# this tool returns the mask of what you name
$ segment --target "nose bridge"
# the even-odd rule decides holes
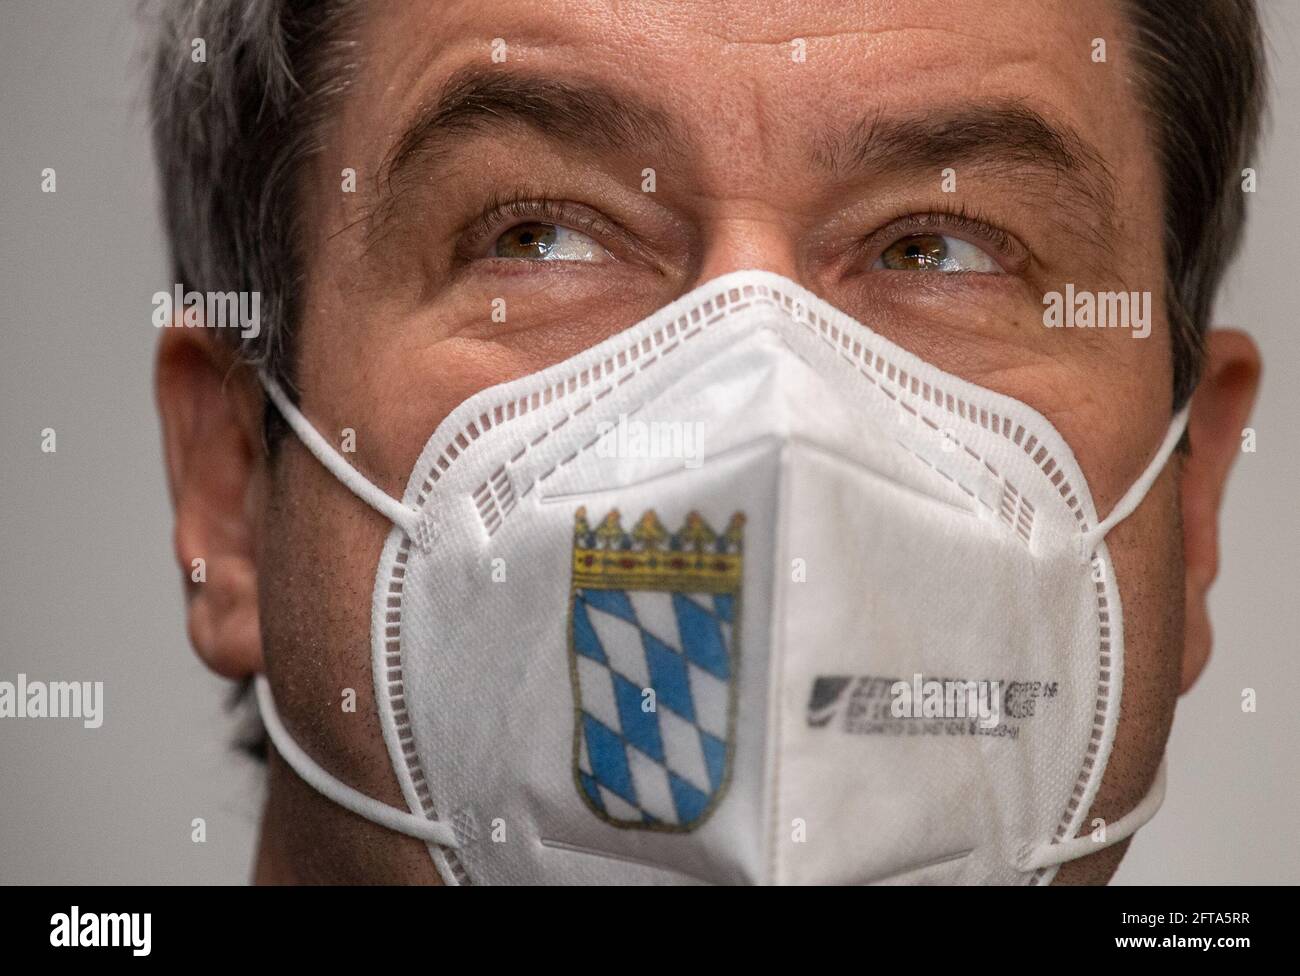
[[[798,229],[775,203],[756,199],[726,200],[725,213],[719,213],[706,221],[703,232],[704,248],[692,283],[699,284],[728,273],[744,269],[770,271],[800,283],[797,250]]]

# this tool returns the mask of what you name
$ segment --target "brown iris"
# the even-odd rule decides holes
[[[511,228],[500,235],[496,242],[494,253],[496,257],[509,258],[545,258],[555,245],[557,237],[556,225],[537,222],[521,224]]]
[[[905,237],[892,244],[882,252],[881,261],[885,268],[893,270],[920,270],[941,269],[948,256],[948,250],[944,237],[940,235],[922,234]]]

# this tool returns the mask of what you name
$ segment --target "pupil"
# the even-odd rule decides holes
[[[915,235],[890,246],[890,258],[899,265],[916,269],[930,269],[942,267],[947,251],[944,240],[941,236],[931,235]]]
[[[495,250],[496,255],[500,257],[539,259],[548,256],[557,243],[557,228],[553,225],[535,222],[531,222],[512,228],[497,239]]]

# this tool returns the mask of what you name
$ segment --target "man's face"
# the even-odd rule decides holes
[[[1171,420],[1172,366],[1164,294],[1160,175],[1120,11],[1114,2],[908,0],[815,5],[766,1],[474,3],[368,5],[357,31],[355,83],[321,134],[323,148],[304,181],[306,291],[295,361],[304,412],[330,440],[356,430],[355,466],[397,498],[428,436],[452,409],[475,392],[561,361],[625,328],[699,284],[730,270],[761,267],[790,277],[935,366],[1034,406],[1063,433],[1087,475],[1099,513],[1106,513],[1143,469]],[[374,568],[390,525],[351,495],[291,437],[249,479],[259,647],[287,725],[322,766],[360,790],[404,807],[373,710],[369,627]],[[1164,747],[1183,670],[1184,574],[1177,463],[1163,474],[1142,507],[1108,537],[1124,602],[1127,661],[1117,745],[1090,817],[1118,818],[1145,793]],[[274,764],[260,876],[327,880],[434,879],[424,845],[352,818]],[[1138,341],[1126,330],[1044,328],[1043,296],[1075,290],[1151,292],[1151,334]],[[1058,880],[1102,880],[1115,870],[1123,845],[1064,867]],[[357,171],[357,192],[340,192],[344,168]],[[345,688],[358,693],[355,713],[337,707]],[[493,321],[494,300],[505,300],[506,322]]]

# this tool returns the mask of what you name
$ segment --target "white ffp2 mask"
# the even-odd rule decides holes
[[[307,447],[352,490],[395,523],[379,562],[373,597],[372,658],[376,698],[386,743],[410,812],[364,797],[317,766],[283,729],[263,678],[257,692],[269,733],[281,754],[315,788],[368,819],[423,839],[448,883],[657,882],[1049,882],[1059,864],[1122,840],[1153,816],[1163,797],[1164,769],[1141,804],[1095,838],[1085,820],[1112,750],[1122,691],[1124,636],[1119,591],[1103,536],[1140,503],[1175,448],[1187,419],[1182,411],[1142,476],[1102,522],[1073,452],[1048,421],[1027,405],[937,370],[778,274],[746,270],[707,283],[640,323],[563,363],[473,396],[450,414],[427,442],[400,502],[379,491],[337,454],[268,378],[268,393]]]

